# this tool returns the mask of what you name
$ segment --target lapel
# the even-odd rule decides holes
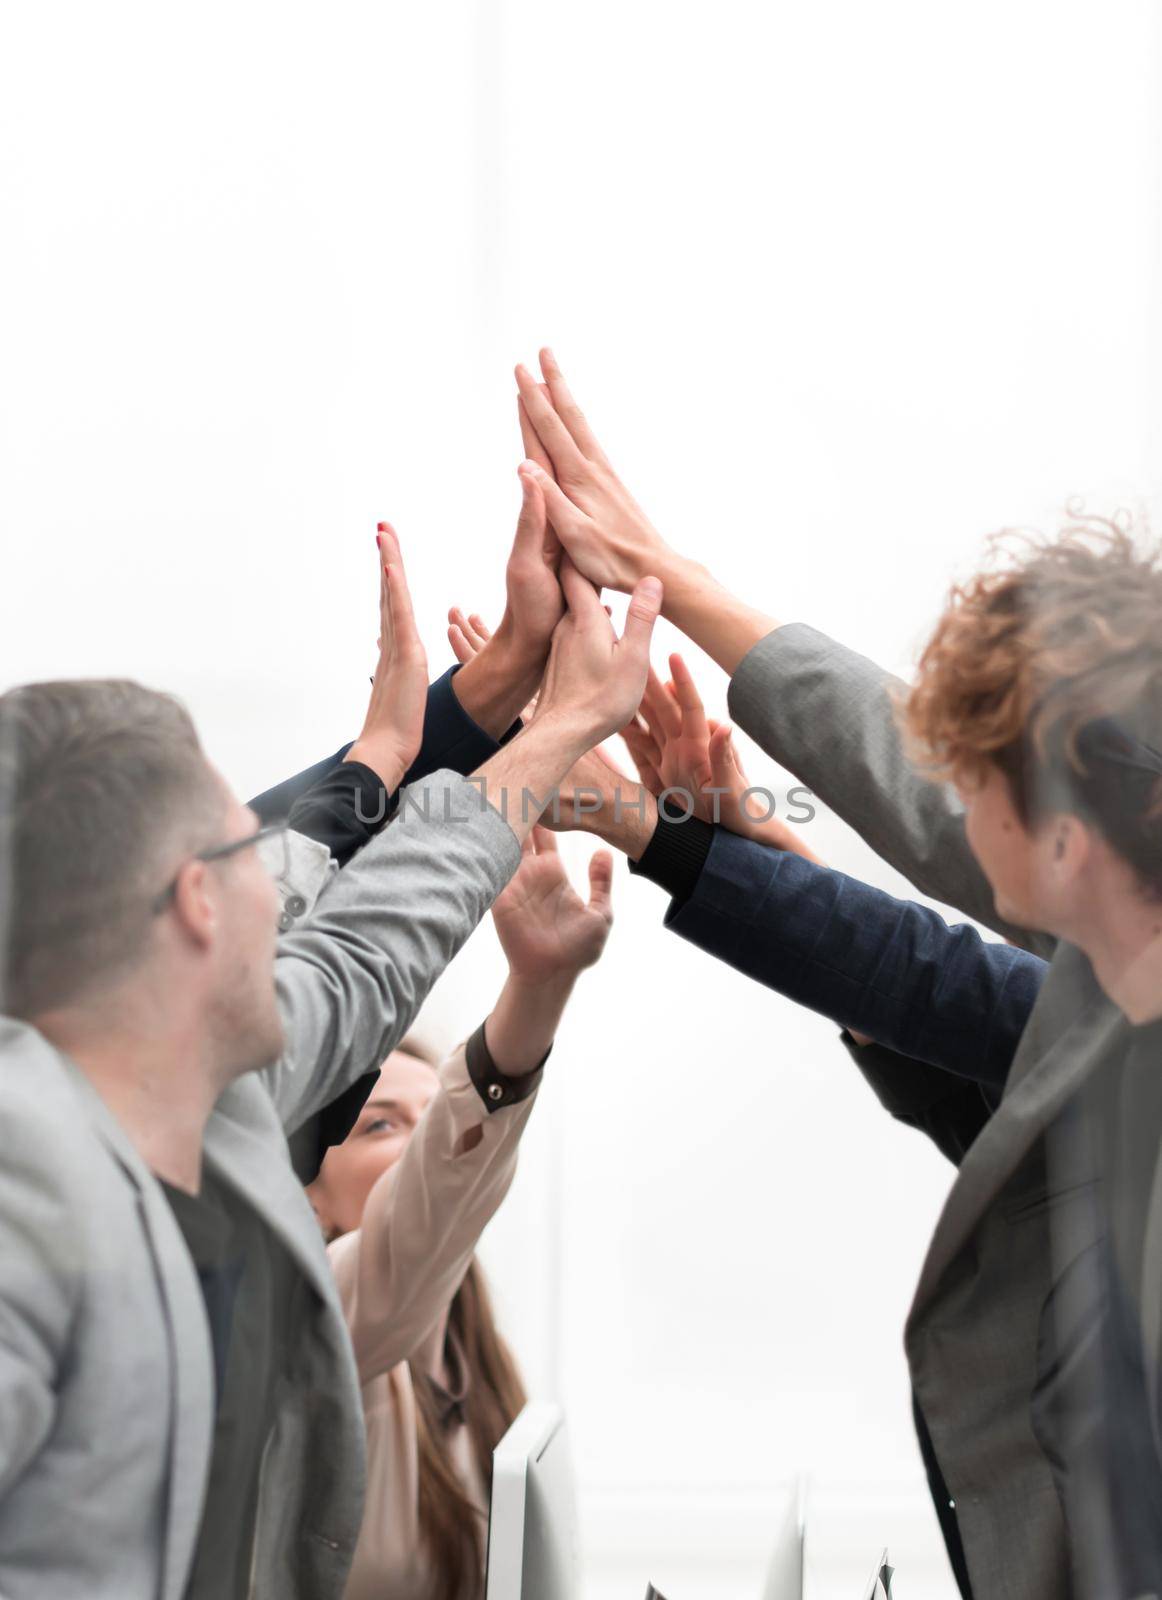
[[[254,1075],[233,1084],[221,1095],[207,1124],[203,1156],[218,1178],[246,1201],[284,1245],[296,1265],[324,1301],[338,1308],[337,1293],[320,1226],[292,1167],[286,1137],[266,1089]]]
[[[60,1056],[94,1129],[135,1188],[147,1243],[152,1255],[166,1311],[173,1378],[173,1394],[169,1481],[163,1551],[163,1600],[182,1600],[201,1520],[212,1445],[214,1390],[212,1355],[202,1292],[188,1250],[161,1188],[128,1137],[84,1074],[64,1056]]]
[[[1001,1104],[966,1154],[938,1222],[922,1271],[909,1317],[909,1325],[929,1305],[945,1273],[1018,1165],[1094,1070],[1108,1058],[1115,1038],[1128,1024],[1099,988],[1087,959],[1072,947],[1062,946],[1055,957],[1018,1049]],[[1162,1300],[1157,1311],[1162,1329]]]
[[[1159,1426],[1159,1360],[1162,1355],[1162,1243],[1162,1160],[1155,1168],[1144,1240],[1141,1288],[1141,1310],[1144,1360],[1150,1405],[1150,1415],[1158,1448],[1162,1451],[1162,1430]]]

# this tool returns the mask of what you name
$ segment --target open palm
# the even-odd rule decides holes
[[[513,976],[528,984],[574,974],[596,962],[604,949],[612,923],[612,856],[606,849],[596,852],[589,866],[590,898],[585,902],[571,885],[552,832],[538,825],[525,842],[518,871],[493,906],[494,923]]]

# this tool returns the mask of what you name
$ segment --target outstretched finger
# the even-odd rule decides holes
[[[562,490],[551,475],[531,459],[522,464],[538,482],[544,495],[548,522],[552,531],[546,538],[547,545],[555,534],[557,543],[568,549],[570,542],[580,534],[591,521],[582,510],[575,505]]]
[[[585,471],[586,457],[574,440],[565,424],[532,375],[522,364],[515,369],[518,386],[529,420],[547,455],[557,476],[570,469],[577,476]],[[554,510],[550,501],[550,517]]]
[[[531,831],[531,836],[538,854],[559,854],[558,842],[554,833],[541,823],[536,823]]]
[[[682,735],[703,744],[710,737],[704,705],[694,680],[682,656],[677,652],[669,657],[674,696],[681,712]]]
[[[477,613],[468,617],[459,606],[454,606],[449,609],[448,615],[449,623],[458,628],[471,648],[473,655],[479,652],[492,636],[490,632]]]
[[[728,725],[720,725],[711,733],[708,749],[712,778],[715,787],[733,789],[736,775],[732,757],[731,738],[731,731]]]
[[[461,628],[456,623],[448,626],[447,635],[449,643],[458,662],[463,666],[478,654],[477,648],[471,644]]]
[[[539,437],[530,419],[522,396],[518,393],[517,400],[518,416],[524,453],[525,457],[534,461],[549,475],[553,474],[552,462]],[[547,399],[548,397],[547,386],[542,386]]]
[[[387,582],[387,566],[383,552],[382,535],[378,533],[376,538],[377,552],[377,563],[379,579],[379,636],[377,640],[377,646],[381,653],[385,650],[385,642],[389,646],[392,635]]]
[[[562,371],[551,350],[546,346],[539,352],[540,366],[551,396],[553,406],[586,459],[608,465],[608,461],[584,415],[567,387]]]
[[[402,558],[387,565],[386,570],[390,622],[393,638],[393,648],[397,653],[423,656],[423,647],[415,619],[413,606]]]
[[[649,670],[642,705],[650,729],[660,744],[663,739],[677,738],[681,734],[682,717],[676,702],[661,682],[651,664]]]
[[[622,729],[622,738],[641,782],[649,792],[656,796],[661,792],[660,758],[656,760],[650,752],[656,748],[652,742],[631,729]]]

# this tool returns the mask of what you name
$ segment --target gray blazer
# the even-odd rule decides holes
[[[194,1267],[160,1187],[80,1071],[28,1025],[0,1018],[0,1597],[4,1600],[182,1600],[199,1526],[212,1439],[213,1379],[207,1319]],[[429,821],[410,806],[323,889],[317,905],[281,939],[275,975],[288,1046],[281,1061],[232,1085],[215,1107],[205,1134],[206,1165],[250,1202],[291,1253],[301,1272],[303,1337],[282,1383],[277,1420],[263,1465],[253,1593],[262,1600],[340,1596],[362,1520],[365,1426],[346,1326],[316,1220],[289,1164],[286,1135],[392,1050],[409,1027],[432,984],[465,941],[519,864],[520,851],[512,830],[463,778],[443,770],[408,790],[419,808],[430,798]],[[317,861],[299,881],[317,889],[324,876]]]
[[[915,1391],[952,1498],[975,1595],[984,1600],[1060,1600],[1071,1591],[1070,1556],[1063,1513],[1049,1464],[1033,1434],[1030,1410],[1045,1303],[1065,1250],[1084,1248],[1092,1221],[1092,1171],[1078,1169],[1075,1152],[1056,1138],[1060,1113],[1095,1069],[1125,1047],[1128,1024],[1097,986],[1088,962],[1076,949],[1005,927],[997,920],[992,893],[965,840],[962,810],[953,791],[916,775],[902,749],[891,700],[901,685],[868,660],[797,623],[768,634],[744,659],[730,686],[730,714],[769,754],[796,775],[921,890],[1053,959],[1013,1062],[1002,1103],[964,1156],[929,1248],[906,1327],[905,1344]],[[1149,1280],[1142,1285],[1149,1349],[1158,1350],[1162,1310],[1162,1194],[1156,1181],[1145,1253]],[[1152,1382],[1159,1364],[1146,1361]]]

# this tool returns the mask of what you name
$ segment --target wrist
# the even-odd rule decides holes
[[[522,971],[510,964],[506,985],[512,999],[520,1004],[540,1008],[549,1005],[565,1006],[583,967],[572,964],[542,971]]]
[[[567,982],[529,983],[516,979],[511,972],[485,1025],[485,1037],[497,1073],[506,1077],[523,1077],[535,1070],[551,1047],[574,982],[572,976]]]
[[[707,567],[701,563],[680,555],[665,545],[658,554],[655,566],[643,570],[642,575],[654,575],[663,582],[662,616],[672,621],[675,615],[683,615],[697,599],[705,599],[709,592],[720,588]]]
[[[465,713],[493,738],[500,738],[518,717],[539,686],[547,653],[531,639],[520,634],[507,610],[496,632],[475,657],[459,669],[452,678],[453,691]]]
[[[343,759],[344,763],[357,762],[375,772],[390,795],[399,788],[410,762],[404,761],[397,750],[378,741],[361,737],[353,743]]]
[[[613,793],[604,795],[602,807],[589,816],[585,826],[606,844],[622,853],[631,861],[639,862],[653,837],[658,825],[658,808],[656,798],[642,784],[617,785]]]

